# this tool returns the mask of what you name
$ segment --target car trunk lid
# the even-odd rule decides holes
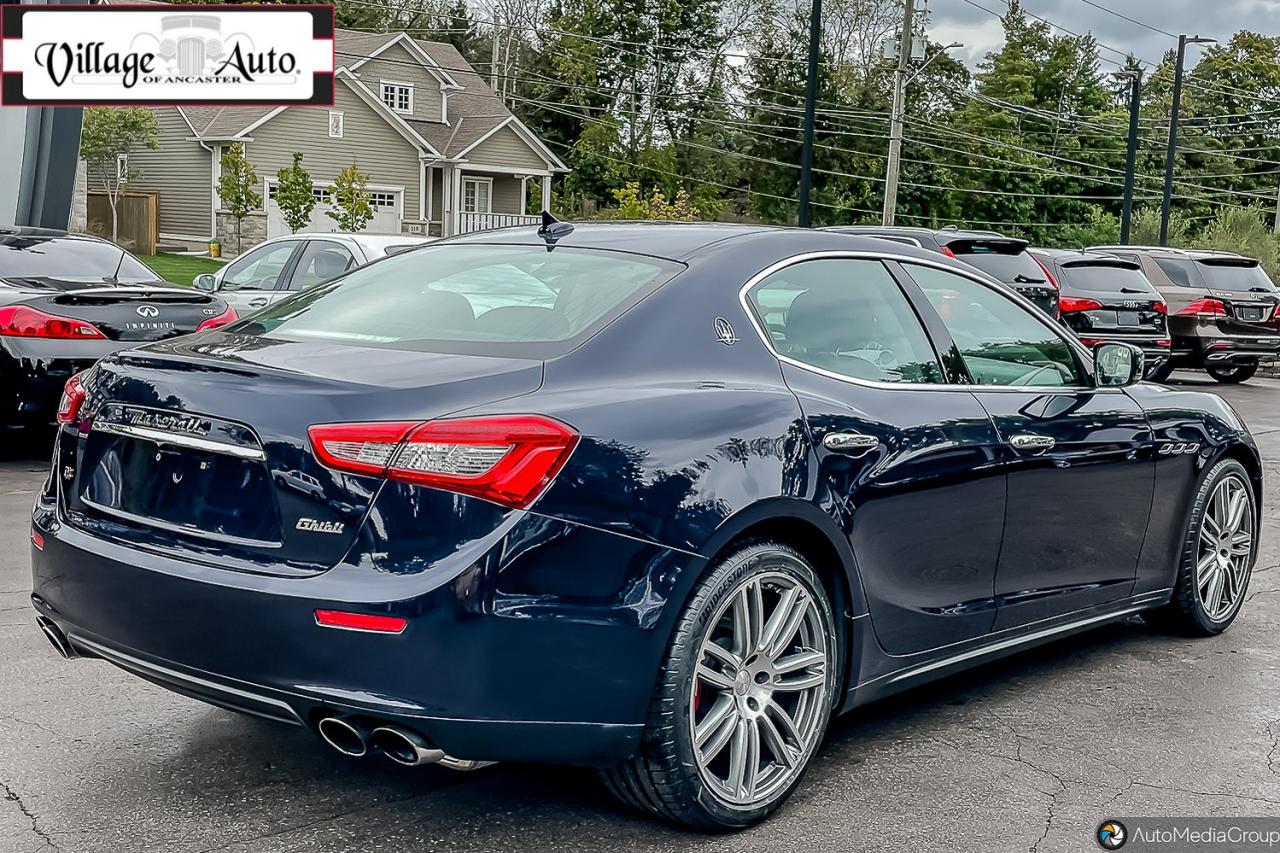
[[[1135,263],[1119,259],[1075,259],[1059,262],[1061,294],[1064,321],[1080,334],[1086,335],[1091,332],[1130,335],[1148,335],[1164,339],[1167,333],[1165,301],[1149,282]]]
[[[233,569],[274,574],[312,574],[337,564],[351,547],[382,480],[376,477],[339,473],[318,463],[307,440],[308,426],[324,423],[427,420],[535,390],[541,382],[542,363],[529,359],[392,350],[319,342],[276,341],[231,334],[163,343],[104,359],[89,378],[88,421],[77,442],[61,442],[64,505],[71,524],[99,535]]]
[[[1011,287],[1051,316],[1057,316],[1057,290],[1044,269],[1027,251],[1027,241],[1012,238],[963,236],[950,239],[943,244],[956,259],[979,269]]]
[[[91,324],[110,340],[143,343],[191,333],[201,324],[226,310],[222,300],[191,289],[166,286],[88,284],[84,281],[24,279],[10,283],[34,294],[21,303],[48,314],[78,320]]]

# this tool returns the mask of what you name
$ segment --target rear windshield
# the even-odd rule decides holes
[[[1045,283],[1047,279],[1043,269],[1024,248],[1016,244],[969,242],[950,243],[949,247],[958,259],[989,274],[998,280],[1007,283]]]
[[[1203,277],[1210,288],[1227,291],[1275,293],[1277,289],[1259,263],[1245,263],[1216,260],[1199,260],[1198,266]]]
[[[404,349],[546,358],[567,352],[684,268],[675,262],[617,252],[583,249],[469,244],[440,246],[396,254],[272,306],[234,327],[237,332],[287,339],[316,339]]]
[[[0,277],[13,278],[59,278],[98,281],[113,279],[132,282],[155,282],[161,280],[157,274],[132,256],[113,244],[97,240],[70,238],[26,238],[11,236],[0,241]]]
[[[1086,264],[1076,263],[1060,267],[1063,287],[1072,290],[1120,294],[1131,294],[1152,295],[1157,293],[1140,269],[1130,266],[1122,266],[1111,264]]]

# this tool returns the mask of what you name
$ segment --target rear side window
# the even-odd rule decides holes
[[[1175,285],[1183,287],[1205,287],[1201,280],[1192,261],[1183,258],[1155,257],[1153,259],[1157,265]]]
[[[237,331],[291,339],[319,339],[407,349],[545,358],[564,353],[683,269],[674,262],[616,252],[561,247],[549,253],[543,246],[452,245],[396,254],[274,305],[237,327]]]
[[[1019,244],[975,242],[952,242],[948,247],[959,260],[983,271],[1005,283],[1045,283],[1047,279],[1044,271],[1031,255]]]
[[[1257,263],[1245,263],[1216,260],[1199,260],[1197,265],[1203,278],[1207,281],[1208,286],[1213,289],[1229,291],[1276,293],[1276,288],[1262,267]]]
[[[901,289],[880,261],[856,259],[821,259],[794,264],[767,277],[753,287],[748,295],[758,316],[765,322],[776,350],[794,360],[850,378],[883,382],[942,383],[944,378],[928,337]]]
[[[1140,269],[1126,265],[1087,263],[1060,265],[1062,287],[1073,290],[1104,293],[1153,295],[1157,293]]]

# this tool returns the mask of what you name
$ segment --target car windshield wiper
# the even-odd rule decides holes
[[[1147,291],[1140,289],[1136,289],[1124,287],[1120,287],[1120,293],[1132,294],[1147,293]]]
[[[1274,289],[1258,286],[1252,286],[1249,288],[1249,292],[1262,293],[1270,293],[1275,292]]]
[[[1045,284],[1045,279],[1035,279],[1020,273],[1013,278],[1013,283],[1028,284]]]

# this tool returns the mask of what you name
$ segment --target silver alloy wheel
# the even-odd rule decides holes
[[[830,657],[825,626],[818,605],[805,587],[789,575],[773,572],[747,578],[725,599],[700,647],[690,703],[690,723],[695,757],[702,780],[721,801],[730,806],[755,807],[765,804],[788,785],[802,771],[821,734],[825,703],[830,703]]]
[[[1254,511],[1247,485],[1239,475],[1232,473],[1217,482],[1202,519],[1197,550],[1196,581],[1197,595],[1208,619],[1218,622],[1232,613],[1244,590],[1248,577],[1254,537]]]

